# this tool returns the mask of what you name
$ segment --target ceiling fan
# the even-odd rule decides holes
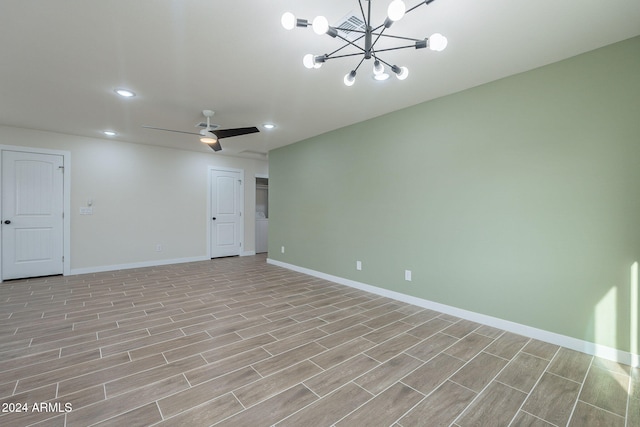
[[[202,129],[198,133],[190,132],[146,126],[141,126],[144,128],[156,130],[197,135],[201,136],[200,141],[209,145],[216,152],[222,149],[219,140],[220,139],[260,132],[257,127],[249,127],[229,129],[218,129],[219,125],[211,125],[210,119],[214,114],[214,110],[203,110],[202,112],[206,119],[206,128]]]

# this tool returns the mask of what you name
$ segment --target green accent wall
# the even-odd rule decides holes
[[[638,309],[638,301],[630,302],[632,265],[640,260],[640,36],[575,57],[317,136],[270,152],[270,202],[269,258],[279,261],[614,348],[637,353],[631,334],[632,311]],[[409,81],[392,84],[431,84],[414,74]],[[404,269],[412,270],[413,281],[404,281]],[[362,261],[363,271],[356,271],[356,260]]]

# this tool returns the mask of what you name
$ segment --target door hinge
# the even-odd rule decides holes
[[[242,212],[239,212],[239,216],[242,216]]]
[[[62,256],[62,262],[64,262],[64,256]]]
[[[58,168],[63,171],[64,171],[64,166],[59,166]]]

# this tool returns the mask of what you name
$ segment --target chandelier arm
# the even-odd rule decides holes
[[[362,0],[358,0],[362,16],[362,17],[365,22],[365,26],[367,26],[368,25],[367,20],[367,18],[365,14],[364,9],[362,5]]]
[[[371,49],[372,51],[374,47],[378,41],[383,35],[383,34],[386,29],[386,27],[384,27],[380,33],[376,34],[372,32],[370,33],[373,35],[377,35],[376,39],[371,44]]]
[[[347,54],[332,56],[328,56],[324,59],[326,60],[333,59],[337,59],[351,57],[358,56],[362,56],[362,52],[358,52],[358,53]]]
[[[364,31],[352,28],[335,27],[335,29],[340,31],[358,33],[364,35],[355,40],[355,42],[359,40],[367,34],[367,31]],[[385,25],[379,25],[378,27],[372,28],[371,33],[372,34],[377,35],[376,31]]]
[[[354,54],[338,56],[334,56],[334,55],[343,49],[349,46],[349,44],[346,44],[328,54],[325,54],[326,58],[327,59],[336,58],[344,56],[351,56],[360,55],[363,53],[359,52]]]
[[[341,31],[346,32],[350,32],[362,34],[362,36],[358,37],[354,42],[359,40],[367,34],[367,31],[364,31],[360,30],[351,28],[335,27],[335,29]],[[380,34],[375,32],[385,25],[382,24],[377,27],[373,28],[372,27],[371,34],[376,35]]]
[[[415,48],[415,45],[405,45],[407,46],[402,46],[390,48],[381,49],[376,51],[377,52],[385,52],[389,51],[398,50],[409,48]]]
[[[422,41],[424,39],[418,39],[407,37],[398,36],[394,35],[378,33],[373,33],[374,35],[378,35],[378,39],[380,37],[384,37],[393,38],[411,41],[418,42],[418,41]]]
[[[337,55],[332,55],[338,51],[329,54],[325,54],[324,56],[326,61],[330,59],[334,59],[350,57],[358,56],[362,56],[364,54],[361,52],[347,54]],[[345,47],[347,46],[343,46],[343,48]]]
[[[351,45],[353,45],[358,48],[358,49],[363,50],[362,48],[347,40],[346,39],[347,43],[334,51],[328,54],[327,57],[331,56],[343,49]],[[358,38],[353,41],[356,42],[363,38],[365,36],[362,36]],[[337,37],[344,39],[338,35]],[[358,53],[358,55],[360,54],[362,53]]]
[[[406,10],[405,14],[406,14],[420,7],[420,6],[427,5],[427,6],[435,0],[424,0],[426,1],[422,1],[416,5]]]
[[[366,50],[353,42],[343,37],[338,34],[337,37],[346,42],[347,44],[339,49],[339,50],[347,46],[347,45],[351,45],[355,47],[363,52],[366,52]],[[357,41],[359,40],[363,37],[361,37],[356,40]]]
[[[365,37],[366,33],[362,31],[351,30],[351,31],[361,33],[362,35],[353,40],[353,43],[357,42],[363,38]],[[339,34],[337,34],[336,37],[340,38],[340,39],[348,41],[349,40],[347,40]],[[339,29],[338,27],[337,29]]]
[[[339,27],[335,27],[335,29],[340,31],[347,32],[352,32],[361,34],[365,35],[366,33],[366,31],[364,31],[356,29]]]
[[[366,59],[363,57],[358,64],[354,70],[355,71],[357,71],[364,61]]]
[[[387,66],[387,67],[392,68],[393,66],[393,65],[385,61],[379,57],[376,56],[375,59],[381,62]]]

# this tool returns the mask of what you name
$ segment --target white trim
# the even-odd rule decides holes
[[[64,211],[63,228],[63,254],[64,258],[63,267],[63,275],[67,275],[71,274],[71,205],[71,151],[27,147],[6,145],[0,145],[0,151],[13,151],[44,154],[58,155],[63,157],[63,163],[64,167],[63,172],[63,207]],[[2,283],[1,266],[0,262],[0,283]],[[1,199],[0,201],[0,213],[1,211]]]
[[[240,232],[240,250],[238,255],[242,255],[245,247],[244,234],[245,236],[245,229],[246,213],[244,208],[245,190],[246,186],[245,179],[245,169],[228,168],[213,166],[208,166],[207,177],[208,182],[207,185],[208,192],[207,193],[207,224],[206,228],[207,250],[207,258],[211,259],[212,252],[211,241],[211,220],[212,216],[211,205],[212,202],[211,197],[211,177],[212,171],[232,172],[236,172],[240,174],[241,184],[241,191],[239,203],[240,203],[240,210],[242,217]]]
[[[254,213],[254,246],[258,247],[257,246],[257,227],[256,223],[257,221]],[[261,174],[255,173],[255,178],[269,179],[269,177],[268,173],[266,174]],[[257,203],[257,186],[254,185],[254,193],[255,193],[254,197]],[[255,250],[251,252],[251,256],[256,254]],[[249,252],[246,253],[249,254]]]
[[[133,263],[92,267],[75,269],[71,270],[71,274],[75,275],[97,273],[112,271],[140,268],[153,267],[164,265],[187,263],[192,262],[207,261],[211,259],[203,256],[198,257],[180,258],[176,259],[158,260]]]
[[[466,310],[381,288],[290,264],[273,259],[267,258],[267,263],[312,276],[400,301],[465,319],[521,335],[550,343],[592,355],[635,367],[640,367],[640,355],[597,344],[506,320]]]

